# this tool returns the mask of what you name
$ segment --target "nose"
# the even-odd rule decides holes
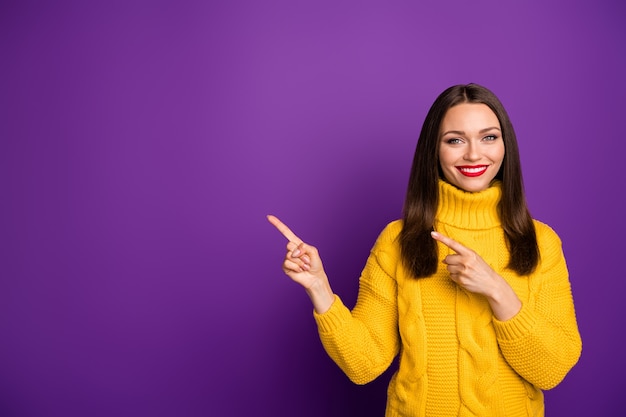
[[[474,141],[470,141],[467,146],[465,156],[464,154],[464,159],[468,161],[476,161],[480,159],[480,156],[478,150],[478,146]]]

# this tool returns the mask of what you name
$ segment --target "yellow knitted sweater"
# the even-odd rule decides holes
[[[518,314],[510,320],[500,322],[494,317],[485,298],[462,289],[450,280],[444,264],[440,265],[434,277],[416,279],[403,267],[398,239],[402,226],[401,221],[392,222],[382,231],[373,248],[360,278],[358,301],[351,312],[337,296],[329,310],[323,314],[314,313],[322,343],[329,355],[355,384],[368,383],[385,371],[399,353],[399,367],[389,383],[386,417],[449,416],[544,416],[543,390],[556,386],[579,359],[582,344],[577,326],[567,269],[559,237],[545,224],[535,221],[541,260],[535,272],[528,276],[519,276],[506,268],[509,256],[496,207],[502,193],[499,181],[483,192],[468,193],[440,180],[438,211],[434,228],[475,251],[510,284],[523,304]],[[440,260],[452,250],[439,243]]]

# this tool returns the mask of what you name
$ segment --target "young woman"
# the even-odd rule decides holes
[[[304,287],[312,301],[321,340],[328,354],[355,383],[364,384],[378,377],[399,354],[399,367],[389,384],[386,416],[544,416],[543,390],[555,387],[578,361],[582,346],[576,320],[568,273],[559,237],[549,226],[531,218],[526,203],[516,136],[504,106],[490,90],[475,84],[451,86],[438,97],[427,114],[418,140],[411,171],[402,219],[390,223],[379,235],[361,275],[357,304],[351,312],[332,290],[316,248],[305,243],[273,215],[267,218],[289,241],[282,269],[289,277]]]

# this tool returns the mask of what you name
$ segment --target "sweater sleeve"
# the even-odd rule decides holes
[[[394,267],[385,253],[389,245],[393,244],[393,235],[387,227],[380,235],[369,256],[360,278],[357,304],[351,312],[337,295],[331,308],[323,314],[314,313],[321,341],[327,353],[354,383],[365,384],[375,379],[387,369],[399,350],[399,340],[397,319],[397,290],[393,272]]]
[[[537,231],[541,256],[541,260],[537,270],[530,279],[531,300],[523,305],[519,313],[508,321],[499,321],[494,318],[494,327],[500,348],[505,358],[512,368],[526,380],[540,389],[550,389],[559,384],[579,359],[583,347],[576,320],[572,294],[565,260],[560,239],[548,226],[537,222]]]

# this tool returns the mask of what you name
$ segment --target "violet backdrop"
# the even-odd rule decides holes
[[[385,224],[399,217],[416,139],[428,107],[441,91],[452,84],[478,82],[494,90],[508,109],[519,138],[528,197],[533,216],[553,226],[564,242],[584,348],[581,360],[560,386],[546,393],[547,416],[612,416],[622,410],[626,361],[623,350],[625,276],[623,267],[624,187],[620,179],[626,148],[622,135],[626,97],[626,6],[617,0],[447,1],[30,1],[4,0],[0,5],[0,377],[0,417],[105,416],[382,416],[390,370],[368,386],[354,386],[327,356],[319,343],[307,295],[280,271],[285,241],[264,219],[269,212],[279,216],[300,235],[320,249],[334,289],[350,307],[356,300],[358,277],[373,242]]]

